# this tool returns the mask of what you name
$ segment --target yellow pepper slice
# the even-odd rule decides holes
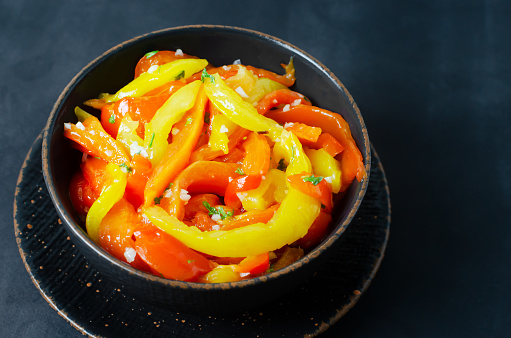
[[[308,157],[310,161],[312,166],[313,172],[316,176],[322,176],[330,185],[333,193],[339,193],[341,186],[341,168],[340,163],[325,150],[323,149],[315,150],[306,148],[305,152]]]
[[[185,113],[193,107],[198,93],[202,83],[198,80],[186,85],[175,92],[156,112],[150,122],[145,125],[144,146],[147,150],[149,157],[148,157],[154,167],[159,163],[163,156],[168,145],[168,137],[174,124],[181,120]]]
[[[273,151],[273,159],[278,162],[279,159],[284,159],[285,163],[289,163],[289,164],[286,170],[286,175],[288,176],[301,173],[302,172],[311,172],[312,168],[309,160],[303,150],[303,147],[295,134],[284,129],[274,146]]]
[[[114,95],[102,95],[106,102],[114,102],[125,97],[139,97],[154,89],[159,87],[170,81],[180,78],[186,79],[192,75],[200,71],[206,67],[209,61],[202,59],[179,59],[163,65],[151,72],[145,72],[122,88]]]
[[[221,113],[234,123],[246,129],[257,132],[267,132],[269,137],[273,140],[277,139],[283,129],[278,123],[259,114],[255,108],[249,103],[243,100],[241,96],[228,86],[225,83],[218,74],[214,74],[204,79],[205,90],[209,99]]]
[[[100,241],[99,234],[100,226],[101,222],[110,209],[123,197],[127,181],[127,174],[123,172],[117,164],[112,163],[108,163],[106,167],[106,171],[109,178],[105,187],[96,201],[92,205],[86,217],[86,229],[89,236],[93,241],[99,245]]]
[[[253,105],[257,104],[264,96],[274,91],[287,88],[287,87],[278,82],[272,80],[267,78],[259,78],[249,93],[247,93],[249,97],[245,100]]]
[[[222,150],[225,155],[229,152],[228,144],[229,142],[229,137],[239,126],[230,120],[222,114],[216,114],[212,120],[211,125],[211,134],[208,143],[210,147],[213,151]]]
[[[240,193],[237,194],[242,204],[244,209],[248,211],[256,209],[259,210],[264,210],[276,202],[280,204],[285,197],[288,189],[286,183],[286,175],[283,171],[276,169],[270,169],[264,176],[264,178],[261,183],[257,188]]]

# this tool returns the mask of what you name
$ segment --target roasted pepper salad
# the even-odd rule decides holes
[[[92,114],[76,106],[77,123],[64,123],[64,134],[83,155],[80,167],[70,182],[70,198],[77,213],[83,218],[86,230],[91,239],[112,255],[136,268],[168,279],[212,283],[237,281],[262,275],[282,268],[296,261],[323,239],[329,228],[333,206],[354,179],[360,181],[366,178],[362,155],[352,137],[349,126],[340,115],[314,106],[304,95],[289,89],[295,82],[295,70],[291,59],[283,75],[246,65],[237,60],[231,65],[213,67],[208,61],[177,51],[152,51],[141,57],[135,69],[134,79],[114,94],[104,94],[83,103]],[[100,119],[93,114],[100,109]]]

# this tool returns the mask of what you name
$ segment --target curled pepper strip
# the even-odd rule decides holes
[[[99,234],[101,222],[110,209],[123,197],[127,181],[127,175],[122,171],[118,165],[109,162],[106,167],[106,173],[110,182],[107,182],[98,199],[92,205],[87,215],[86,222],[86,226],[87,232],[93,241],[98,244],[100,243],[100,234]]]
[[[160,207],[154,206],[143,208],[142,213],[156,226],[179,240],[194,250],[210,255],[220,257],[244,257],[261,254],[278,249],[301,238],[307,233],[309,228],[319,214],[321,209],[320,203],[317,199],[291,187],[272,218],[267,224],[261,223],[252,224],[226,231],[218,230],[203,232],[196,227],[186,225]],[[286,154],[291,161],[285,174],[290,175],[306,171],[311,172],[310,164],[297,138],[292,133],[287,132],[291,136],[284,138],[285,146],[281,149],[285,152],[294,152]]]
[[[210,75],[215,80],[206,79],[204,83],[207,96],[211,102],[223,115],[236,124],[246,129],[258,132],[267,132],[269,137],[273,140],[277,139],[283,129],[278,123],[259,114],[257,110],[249,103],[245,101],[233,90],[225,84],[218,74]]]

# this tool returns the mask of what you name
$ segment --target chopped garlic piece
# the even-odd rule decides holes
[[[216,224],[212,226],[212,230],[220,230],[220,225]],[[213,215],[215,216],[219,216],[220,218],[220,215]]]
[[[81,130],[85,130],[85,127],[80,121],[76,123],[76,127]]]
[[[164,196],[165,198],[169,198],[173,196],[173,194],[172,189],[169,189],[165,190]]]
[[[294,126],[294,123],[290,122],[286,123],[285,122],[284,129],[290,128]]]
[[[136,251],[134,248],[130,247],[126,247],[125,251],[124,252],[124,257],[125,257],[127,262],[130,263],[132,263],[135,259],[136,255]]]
[[[221,133],[227,133],[229,131],[227,127],[224,125],[222,125],[219,131]]]
[[[181,131],[179,129],[175,128],[173,128],[172,131],[172,135],[176,135]]]
[[[110,157],[111,155],[112,157],[112,153],[113,154],[111,150],[105,150],[105,154]]]
[[[221,218],[222,217],[218,214],[213,214],[211,217],[212,220],[216,222],[220,220]]]
[[[184,201],[189,201],[191,197],[188,192],[187,190],[183,189],[181,189],[180,194],[180,199]]]
[[[243,98],[247,98],[249,97],[241,87],[238,87],[234,90]]]
[[[286,112],[290,110],[290,106],[291,105],[287,104],[283,107],[283,112]]]
[[[327,177],[324,177],[324,180],[331,184],[333,179],[333,177],[331,176]]]
[[[182,56],[184,55],[182,50],[181,49],[177,49],[175,53],[175,56]]]
[[[238,59],[234,61],[233,64],[234,65],[240,65],[241,64],[241,60],[239,59]]]
[[[71,123],[64,123],[64,129],[66,130],[70,130],[71,128]]]
[[[300,104],[301,103],[301,99],[298,99],[294,101],[291,103],[291,106],[296,106]]]
[[[156,71],[159,67],[158,65],[152,65],[147,71],[148,73],[152,73]]]
[[[274,99],[273,102],[273,104],[278,104],[278,100]]]

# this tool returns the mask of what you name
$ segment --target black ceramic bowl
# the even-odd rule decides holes
[[[69,199],[68,188],[71,177],[80,163],[81,154],[70,147],[70,143],[63,135],[63,122],[76,122],[73,108],[103,92],[114,93],[125,84],[131,81],[136,63],[145,53],[155,50],[175,50],[179,48],[186,53],[204,58],[214,65],[230,64],[237,59],[241,59],[242,63],[282,73],[281,63],[287,63],[293,56],[297,79],[293,89],[306,95],[314,105],[340,113],[349,123],[354,138],[363,155],[367,172],[370,168],[370,145],[363,119],[354,101],[344,86],[325,66],[303,51],[279,39],[257,32],[244,29],[220,26],[189,26],[161,30],[126,41],[111,49],[93,61],[74,77],[59,97],[51,113],[44,133],[42,155],[44,177],[53,202],[71,239],[87,259],[103,275],[116,283],[126,291],[138,299],[179,312],[226,313],[255,308],[278,298],[303,284],[326,259],[355,214],[363,198],[369,180],[354,182],[334,212],[334,226],[331,234],[307,255],[294,264],[265,276],[231,283],[205,284],[169,280],[139,271],[111,256],[90,240],[84,231]]]

